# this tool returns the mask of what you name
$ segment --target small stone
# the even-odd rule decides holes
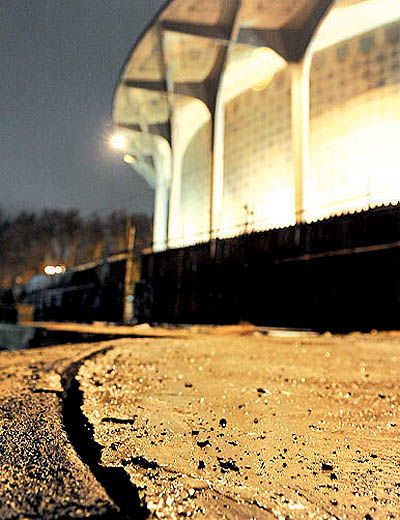
[[[206,440],[202,441],[197,441],[197,445],[201,448],[203,448],[207,446],[211,446],[211,444],[207,438]]]
[[[228,470],[239,471],[239,467],[238,467],[235,462],[236,461],[219,459],[219,463],[220,467],[224,470]]]
[[[225,418],[221,418],[219,422],[220,426],[223,428],[225,428],[227,424],[227,422]]]
[[[321,465],[321,469],[324,471],[329,471],[333,470],[333,466],[331,464],[327,463],[322,463]]]

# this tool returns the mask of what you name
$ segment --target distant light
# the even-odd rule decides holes
[[[43,270],[46,275],[52,276],[56,274],[61,274],[66,271],[64,270],[66,269],[64,265],[55,265],[57,266],[51,265],[46,265]]]
[[[121,134],[113,134],[110,139],[110,143],[112,147],[118,150],[122,150],[125,146],[126,145],[126,141],[123,135]]]
[[[128,164],[133,164],[133,163],[137,162],[137,158],[133,155],[129,154],[125,154],[123,158],[123,161]]]
[[[47,275],[51,276],[55,274],[56,272],[56,267],[52,265],[48,265],[44,267],[44,273]]]

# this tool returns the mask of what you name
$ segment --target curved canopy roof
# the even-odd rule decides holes
[[[138,134],[156,135],[171,143],[169,120],[174,107],[192,104],[194,99],[202,101],[211,114],[214,110],[217,96],[222,88],[224,100],[230,99],[253,84],[264,82],[288,62],[297,62],[302,59],[312,39],[313,48],[327,46],[340,39],[339,35],[354,34],[358,25],[370,26],[380,22],[376,19],[391,12],[389,3],[398,11],[399,0],[384,0],[386,6],[378,10],[377,5],[381,0],[171,0],[166,2],[163,8],[136,43],[127,61],[116,88],[113,115],[115,124],[131,131],[130,148],[139,149],[145,155],[151,154],[151,145],[144,147],[143,141]],[[331,7],[331,13],[323,31],[317,31],[318,25]]]

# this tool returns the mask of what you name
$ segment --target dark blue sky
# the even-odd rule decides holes
[[[83,213],[124,208],[137,212],[152,212],[153,193],[143,180],[110,149],[106,141],[110,131],[112,92],[123,63],[135,40],[146,24],[164,2],[160,0],[0,0],[0,208],[7,212],[44,208],[79,208]]]

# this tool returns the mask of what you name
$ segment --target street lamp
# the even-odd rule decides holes
[[[132,164],[136,162],[137,162],[137,158],[134,155],[130,154],[125,154],[123,158],[123,161],[128,164]]]
[[[126,141],[125,137],[122,134],[119,133],[112,135],[110,139],[110,143],[112,147],[118,150],[122,150],[124,149],[126,145]]]

